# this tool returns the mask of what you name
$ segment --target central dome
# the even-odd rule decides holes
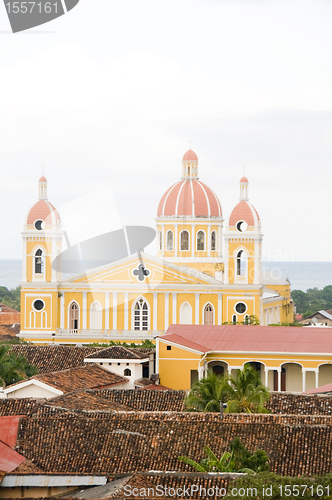
[[[195,152],[190,149],[184,155],[182,161],[182,168],[183,176],[181,180],[169,188],[164,194],[159,203],[157,214],[158,217],[168,216],[181,217],[187,216],[192,217],[222,217],[222,209],[218,198],[212,190],[198,179],[198,169],[197,171],[198,158]]]

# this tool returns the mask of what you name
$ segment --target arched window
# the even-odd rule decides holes
[[[127,369],[124,370],[124,376],[131,376],[131,370],[127,368]]]
[[[74,302],[70,305],[69,316],[69,329],[73,330],[77,330],[79,327],[79,308],[77,303],[75,302]]]
[[[213,308],[211,304],[210,303],[206,305],[204,309],[204,325],[212,325],[214,324],[213,319]]]
[[[235,324],[237,323],[237,316],[234,314],[232,317],[232,323]]]
[[[192,324],[192,309],[191,305],[187,302],[186,302],[184,303],[183,303],[180,309],[180,323],[183,324]]]
[[[197,236],[197,250],[200,251],[204,251],[205,249],[205,233],[202,231],[198,231]]]
[[[249,325],[250,323],[250,317],[249,315],[245,315],[244,320],[244,324]]]
[[[180,238],[180,247],[182,251],[188,251],[189,249],[189,233],[187,230],[183,230],[181,233]]]
[[[162,250],[162,231],[159,231],[159,250]]]
[[[216,232],[214,231],[212,231],[211,236],[211,251],[215,251],[216,249]]]
[[[102,328],[102,308],[101,304],[97,301],[95,301],[91,304],[90,311],[90,329],[99,330],[103,329]]]
[[[236,267],[238,276],[242,276],[246,274],[246,263],[245,256],[243,250],[240,250],[237,255],[237,259],[236,257],[237,262]]]
[[[38,249],[35,254],[35,273],[38,274],[43,274],[44,270],[44,260],[43,253],[41,249]]]
[[[169,251],[173,251],[173,231],[169,230],[167,233],[167,250]]]
[[[148,330],[149,316],[149,311],[147,302],[141,298],[136,302],[134,309],[134,330]]]

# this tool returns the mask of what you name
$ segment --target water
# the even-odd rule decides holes
[[[263,262],[263,268],[267,270],[272,271],[274,275],[279,275],[290,280],[292,290],[298,289],[306,292],[310,288],[316,288],[321,289],[328,285],[332,285],[332,262]],[[22,270],[22,264],[21,260],[0,260],[0,286],[4,286],[10,289],[16,288],[20,284]]]

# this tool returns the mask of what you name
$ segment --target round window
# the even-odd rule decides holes
[[[243,232],[245,232],[247,230],[248,226],[247,222],[245,221],[239,221],[236,225],[238,231]]]
[[[37,220],[34,225],[37,230],[43,230],[45,227],[45,222],[42,220]]]
[[[37,311],[41,311],[45,306],[44,302],[42,300],[38,299],[33,302],[33,306]]]
[[[246,312],[247,308],[246,304],[239,302],[241,303],[237,303],[235,307],[236,312],[240,314],[244,314]]]

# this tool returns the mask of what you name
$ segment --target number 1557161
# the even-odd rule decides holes
[[[44,3],[40,2],[22,1],[14,1],[14,2],[6,4],[7,11],[10,15],[10,13],[22,13],[22,14],[35,12],[48,14],[53,13],[57,14],[58,4],[56,3],[48,2]]]

